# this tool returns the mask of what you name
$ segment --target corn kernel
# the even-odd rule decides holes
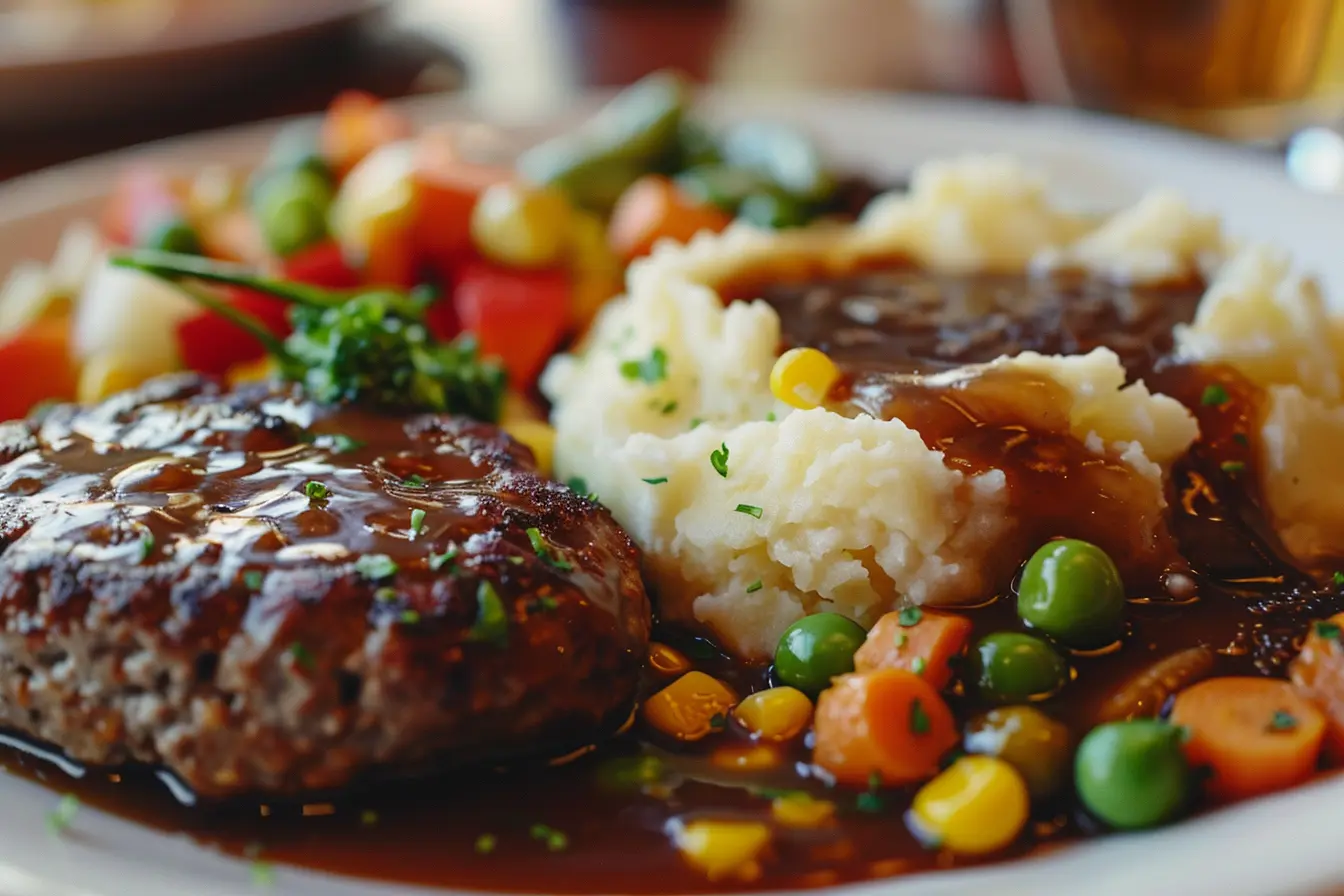
[[[561,260],[567,246],[572,208],[567,197],[557,189],[532,187],[516,183],[505,182],[492,185],[481,194],[472,211],[470,228],[473,244],[483,256],[502,265],[521,268],[547,267]]]
[[[700,671],[690,671],[645,701],[643,708],[644,720],[656,730],[682,741],[696,741],[722,727],[724,717],[738,701],[736,694],[724,683]]]
[[[805,729],[811,720],[813,709],[812,702],[800,691],[792,687],[782,686],[757,692],[744,699],[735,711],[735,717],[751,733],[762,740],[785,741],[795,737]]]
[[[650,642],[648,657],[650,667],[656,672],[666,675],[678,675],[691,670],[691,664],[688,658],[678,650],[660,642]]]
[[[787,351],[778,358],[771,372],[770,383],[772,392],[777,399],[797,408],[805,410],[817,407],[823,402],[830,389],[839,378],[840,374],[836,364],[824,353],[814,348],[795,348]]]
[[[762,744],[735,744],[715,750],[711,761],[720,768],[739,771],[763,771],[778,767],[782,763],[782,758],[776,749]]]
[[[767,825],[760,822],[737,820],[695,820],[673,829],[673,838],[678,849],[689,864],[701,871],[712,881],[731,879],[750,882],[761,875],[760,856],[770,843],[771,835]]]
[[[1025,783],[1018,772],[1005,761],[991,756],[964,756],[921,788],[915,797],[908,817],[912,831],[922,840],[961,854],[973,855],[994,852],[1004,848],[1016,838],[1026,822],[1029,810],[1029,794]]]
[[[519,420],[512,422],[504,423],[503,428],[509,435],[529,448],[535,457],[538,469],[544,476],[551,476],[554,455],[555,431],[549,424],[537,421]]]
[[[806,793],[801,792],[777,797],[771,803],[772,816],[776,822],[786,827],[799,828],[819,828],[830,824],[834,819],[836,811],[836,804],[828,800],[819,800]]]
[[[244,384],[267,381],[277,376],[279,368],[275,360],[268,356],[254,360],[239,363],[230,367],[227,372],[226,377],[229,384],[234,387]]]
[[[160,367],[143,364],[137,359],[120,352],[102,352],[87,359],[82,367],[77,387],[77,400],[82,403],[91,403],[99,401],[111,395],[136,387],[149,378],[169,371]]]

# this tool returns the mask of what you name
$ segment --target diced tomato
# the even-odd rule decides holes
[[[562,269],[527,271],[505,268],[477,259],[461,266],[453,294],[453,303],[463,330],[475,333],[484,355],[498,357],[504,362],[514,386],[524,388],[533,381],[563,336],[570,303],[571,284],[568,272]]]
[[[0,381],[5,385],[0,391],[0,419],[7,420],[26,416],[35,404],[49,399],[70,400],[75,397],[78,384],[78,370],[72,360],[70,348],[71,323],[68,317],[52,317],[38,319],[0,341]]]
[[[330,289],[349,289],[360,285],[360,275],[346,260],[340,246],[332,240],[306,248],[284,259],[282,266],[284,278]]]
[[[133,245],[143,239],[150,230],[164,221],[181,216],[183,208],[180,185],[160,170],[146,165],[139,165],[125,170],[119,176],[102,218],[102,231],[110,241],[124,245]]]
[[[417,140],[413,173],[416,198],[413,232],[424,261],[439,271],[448,269],[462,259],[470,249],[470,218],[478,196],[489,186],[509,179],[513,174],[509,168],[466,162],[457,155],[454,136],[441,130],[428,130]]]
[[[213,312],[204,311],[177,324],[177,336],[181,358],[187,368],[213,375],[222,375],[235,365],[262,357],[266,352],[256,338],[230,321]],[[269,330],[279,336],[286,336],[290,330],[287,303],[273,297],[241,288],[227,288],[221,291],[223,298],[240,311],[253,316]]]
[[[339,94],[329,107],[322,124],[320,142],[323,155],[338,175],[342,176],[373,150],[388,143],[408,137],[412,131],[411,123],[400,113],[389,107],[376,97],[363,91],[351,90]]]

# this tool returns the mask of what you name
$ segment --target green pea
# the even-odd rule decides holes
[[[332,199],[331,188],[325,180],[309,171],[301,169],[275,172],[259,186],[255,198],[254,210],[264,238],[272,250],[281,257],[291,255],[325,238],[328,232],[327,215]]]
[[[769,184],[760,174],[747,169],[722,165],[712,165],[690,169],[677,176],[676,181],[682,192],[699,203],[712,204],[731,214],[737,213],[739,207],[747,197],[768,188]]]
[[[729,164],[754,170],[766,177],[784,191],[802,200],[811,202],[825,200],[835,189],[835,180],[824,165],[819,149],[808,137],[790,127],[762,122],[747,122],[738,125],[728,131],[723,140],[723,158]]]
[[[1191,790],[1191,775],[1182,750],[1183,728],[1150,718],[1103,724],[1093,729],[1080,743],[1075,760],[1075,787],[1087,810],[1114,828],[1135,829],[1155,826],[1173,818],[1186,804]]]
[[[982,696],[997,703],[1029,702],[1046,699],[1056,693],[1068,682],[1069,670],[1064,659],[1045,641],[1028,634],[1001,632],[988,635],[979,641],[972,655],[977,665],[977,683]]]
[[[746,197],[738,210],[738,216],[758,227],[770,229],[782,229],[805,225],[810,217],[806,205],[793,197],[777,192],[757,192]]]
[[[1014,706],[994,709],[972,720],[967,727],[963,745],[966,752],[991,756],[1004,760],[1017,769],[1027,784],[1033,799],[1045,799],[1058,792],[1068,780],[1072,755],[1068,727],[1031,706]]]
[[[183,219],[176,217],[170,217],[149,228],[139,243],[144,248],[166,252],[197,255],[202,254],[202,248],[199,237],[195,229]]]
[[[1065,539],[1047,543],[1035,552],[1024,567],[1019,586],[1017,606],[1019,616],[1029,625],[1070,647],[1085,649],[1102,647],[1115,641],[1123,632],[1125,592],[1118,570],[1109,556],[1097,546],[1080,540]]]
[[[854,671],[854,655],[866,638],[866,630],[854,621],[835,613],[820,613],[807,616],[791,625],[782,635],[775,653],[775,671],[780,682],[812,695],[817,694],[829,686],[832,678]]]

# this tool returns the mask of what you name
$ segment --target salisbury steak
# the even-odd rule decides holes
[[[530,452],[492,426],[442,415],[396,418],[314,405],[297,392],[260,387],[226,395],[202,379],[162,379],[91,409],[59,406],[38,420],[0,424],[0,724],[60,746],[74,759],[96,763],[160,763],[199,794],[296,793],[342,787],[365,772],[495,760],[521,753],[571,750],[625,720],[632,707],[651,622],[636,549],[603,507],[539,476]]]

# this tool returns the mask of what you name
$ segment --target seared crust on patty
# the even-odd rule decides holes
[[[623,720],[632,707],[651,622],[636,549],[603,507],[537,474],[531,453],[491,425],[438,415],[401,418],[317,406],[287,388],[222,393],[206,380],[179,376],[156,381],[90,409],[62,405],[39,419],[0,425],[0,724],[57,745],[77,761],[160,763],[202,796],[319,791],[345,786],[364,773],[501,759],[520,753],[569,751]]]

